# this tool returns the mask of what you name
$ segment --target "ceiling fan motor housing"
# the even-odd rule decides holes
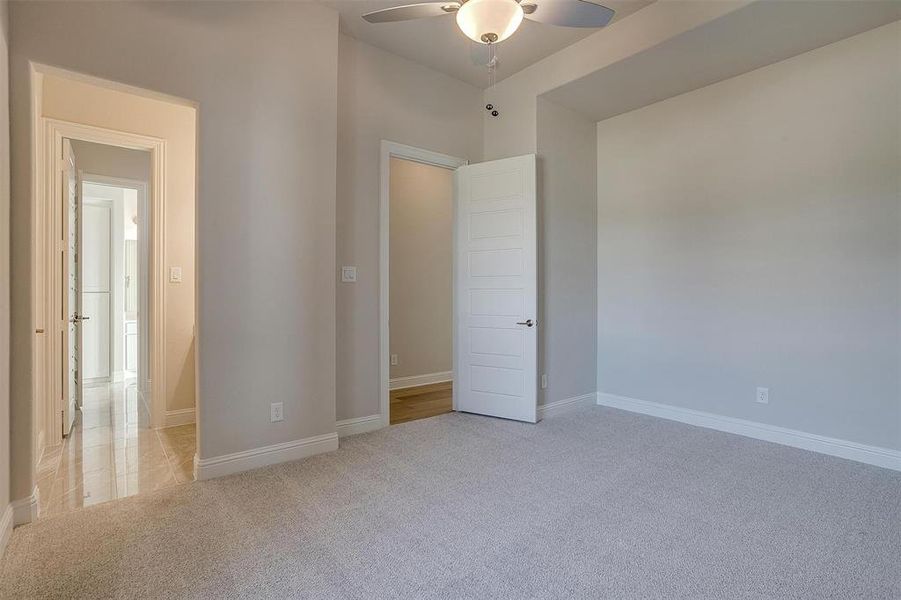
[[[468,0],[459,7],[456,16],[457,24],[465,35],[474,41],[485,44],[493,44],[503,41],[515,32],[522,22],[524,13],[522,8],[517,0]]]

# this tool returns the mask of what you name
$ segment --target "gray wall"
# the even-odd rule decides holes
[[[453,366],[453,172],[452,170],[393,157],[390,162],[390,231],[389,242],[390,266],[389,270],[390,354],[398,356],[398,364],[390,366],[390,378],[404,377],[449,372]]]
[[[151,162],[150,153],[146,151],[128,149],[102,144],[73,140],[72,146],[76,156],[79,170],[89,174],[130,179],[149,183],[151,179]]]
[[[726,415],[884,447],[901,448],[901,302],[901,230],[901,168],[901,97],[901,28],[895,23],[723,82],[598,123],[598,389],[603,392]],[[757,385],[770,389],[769,405],[754,403]]]
[[[221,3],[199,2],[148,3],[16,2],[11,7],[11,50],[13,181],[13,343],[17,349],[13,367],[16,491],[18,498],[30,493],[29,438],[31,414],[29,227],[30,141],[28,59],[189,99],[199,104],[197,219],[199,456],[206,458],[335,431],[335,199],[338,18],[334,11],[311,3]],[[284,401],[284,422],[270,424],[269,403]]]
[[[9,208],[9,168],[10,150],[9,146],[8,77],[8,3],[0,1],[0,512],[5,511],[10,499],[10,387],[9,383],[10,317],[10,253],[9,237],[10,233]]]
[[[357,283],[339,283],[337,294],[337,417],[344,419],[378,414],[379,410],[379,165],[380,141],[385,139],[476,161],[481,158],[483,109],[481,90],[440,73],[348,37],[341,34],[339,44],[337,252],[338,265],[357,265]]]
[[[597,238],[596,232],[597,198],[596,189],[597,147],[594,123],[568,109],[539,97],[537,110],[539,257],[539,372],[548,374],[548,389],[539,391],[539,403],[546,403],[596,392]]]

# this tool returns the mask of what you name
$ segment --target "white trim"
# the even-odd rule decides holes
[[[901,451],[854,442],[727,416],[598,392],[598,405],[606,406],[662,418],[739,435],[838,457],[894,470],[901,471]]]
[[[397,390],[426,385],[453,381],[453,371],[448,371],[412,376],[398,377],[389,380],[389,390]]]
[[[150,310],[150,378],[158,383],[156,389],[165,390],[166,345],[165,340],[166,308],[165,302],[166,282],[166,247],[165,228],[154,224],[165,224],[165,179],[166,141],[160,138],[124,132],[40,116],[41,129],[35,132],[35,139],[37,170],[44,186],[39,193],[48,217],[61,214],[58,205],[62,195],[57,193],[59,184],[56,169],[64,138],[148,151],[151,155],[150,232],[148,239],[151,249],[150,264],[154,267],[147,272],[151,291]],[[56,317],[60,312],[55,305],[61,278],[58,272],[60,262],[56,260],[55,232],[44,238],[45,275],[47,279],[47,289],[43,298],[35,298],[35,312],[44,315],[37,323],[44,322],[47,333],[57,331],[59,321]],[[45,402],[51,406],[53,419],[60,415],[65,401],[58,389],[58,377],[53,376],[62,368],[57,336],[49,334],[46,358],[50,368],[44,370],[46,397]],[[151,423],[157,428],[165,422],[165,398],[160,394],[150,394]],[[49,445],[62,443],[60,428],[51,420]],[[146,185],[143,189],[146,199]]]
[[[17,526],[30,523],[36,520],[38,516],[38,489],[35,485],[33,489],[32,494],[27,497],[11,502],[11,506],[13,513],[13,525]]]
[[[197,480],[205,480],[241,472],[274,464],[297,460],[318,454],[338,450],[338,437],[337,432],[321,435],[210,458],[206,459],[200,459],[195,456],[195,476]]]
[[[597,402],[597,395],[594,391],[590,393],[538,405],[538,419],[540,420],[558,415],[562,413],[582,407],[595,405]]]
[[[14,511],[11,504],[7,504],[7,505],[0,520],[0,557],[2,557],[10,539],[13,529]]]
[[[336,428],[338,437],[341,438],[348,436],[371,432],[383,428],[381,414],[375,414],[368,416],[337,421]]]
[[[166,410],[164,418],[164,423],[161,428],[171,427],[196,423],[196,412],[194,407],[190,408],[173,410]]]
[[[390,232],[389,224],[390,204],[390,159],[394,157],[453,170],[463,165],[468,164],[468,160],[382,139],[380,147],[379,233],[379,343],[380,385],[379,389],[380,411],[383,426],[389,426],[390,419],[389,381],[390,377],[389,334],[389,293],[390,289],[389,266]],[[456,232],[456,221],[454,227]]]

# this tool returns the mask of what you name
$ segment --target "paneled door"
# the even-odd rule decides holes
[[[461,411],[530,422],[537,422],[537,277],[536,160],[534,154],[462,166],[455,171],[456,218],[455,279],[456,342],[455,347],[455,409]]]
[[[81,319],[80,374],[82,386],[110,381],[111,375],[112,270],[113,260],[112,240],[113,226],[113,202],[107,199],[91,198],[86,195],[81,200],[80,263]]]
[[[80,404],[81,383],[80,374],[81,321],[80,272],[80,238],[81,208],[79,202],[75,158],[70,141],[64,138],[63,143],[62,170],[64,202],[67,212],[65,241],[66,267],[63,273],[65,280],[63,288],[65,294],[63,315],[66,321],[63,325],[63,330],[67,339],[63,347],[68,349],[63,390],[65,399],[62,425],[63,435],[68,435],[75,418],[77,408]]]

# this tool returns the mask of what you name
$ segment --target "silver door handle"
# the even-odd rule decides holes
[[[520,325],[524,325],[528,327],[532,327],[535,323],[530,319],[527,320],[522,322],[518,322],[515,324]]]
[[[75,314],[70,318],[69,322],[72,323],[76,323],[80,321],[87,320],[91,319],[90,318],[89,316],[82,316]]]

